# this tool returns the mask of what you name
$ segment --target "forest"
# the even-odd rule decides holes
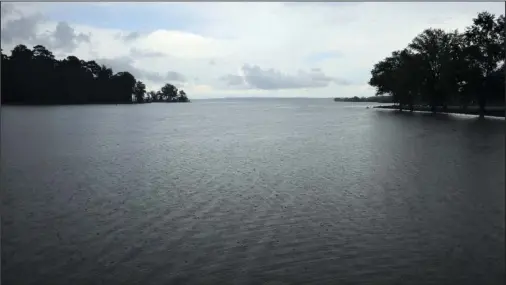
[[[389,56],[374,65],[369,84],[376,88],[376,95],[391,95],[393,101],[398,109],[419,110],[426,107],[433,112],[444,112],[450,108],[458,108],[465,114],[470,107],[476,107],[481,118],[487,113],[487,106],[504,106],[505,94],[505,28],[504,15],[496,16],[487,12],[480,12],[463,32],[429,28],[419,34],[402,50],[393,51]]]
[[[146,92],[146,86],[143,82],[138,80],[128,71],[114,73],[112,69],[104,65],[100,65],[94,60],[86,61],[74,56],[69,56],[61,60],[56,59],[52,52],[41,45],[37,45],[30,49],[23,45],[17,45],[11,52],[11,56],[1,53],[1,104],[28,104],[32,105],[55,104],[114,104],[160,102],[190,102],[185,92],[168,83],[163,86],[159,91]]]

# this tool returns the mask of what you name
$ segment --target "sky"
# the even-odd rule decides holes
[[[113,68],[114,72],[128,71],[147,85],[148,90],[157,90],[166,82],[185,90],[191,99],[234,97],[310,97],[317,98],[332,97],[373,96],[376,92],[367,84],[373,65],[397,50],[406,47],[416,35],[428,27],[463,31],[480,11],[487,11],[497,15],[504,14],[505,4],[500,2],[413,2],[409,3],[391,2],[357,2],[285,3],[275,2],[253,3],[240,2],[174,3],[153,2],[149,3],[135,2],[113,3],[1,2],[1,47],[7,55],[17,43],[31,47],[41,43],[52,51],[58,59],[73,55],[85,60],[93,60]]]

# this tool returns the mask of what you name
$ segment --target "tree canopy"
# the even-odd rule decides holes
[[[371,72],[370,85],[376,88],[376,95],[391,95],[395,103],[399,104],[400,109],[406,107],[412,110],[415,104],[429,105],[434,113],[440,107],[444,110],[449,105],[459,105],[465,108],[472,104],[477,104],[480,109],[480,116],[484,115],[487,103],[504,104],[505,84],[504,71],[505,51],[504,14],[498,17],[487,12],[480,12],[463,33],[430,28],[417,35],[407,47],[402,50],[393,52],[390,56],[375,64]]]
[[[130,103],[135,102],[139,103],[156,101],[161,102],[190,102],[185,92],[170,84],[166,84],[160,92],[146,92],[146,84],[136,79],[129,71],[123,71],[116,73],[109,67],[98,64],[95,60],[88,61],[82,60],[73,55],[60,60],[56,59],[52,52],[41,45],[37,45],[30,49],[24,45],[17,45],[11,52],[11,56],[1,53],[1,100],[2,104],[77,104]],[[157,94],[161,92],[163,95],[156,100],[152,97],[145,95]]]

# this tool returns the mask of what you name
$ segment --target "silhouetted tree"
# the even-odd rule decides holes
[[[186,91],[180,90],[179,92],[178,101],[181,102],[188,102],[189,100],[185,92]]]
[[[429,103],[433,112],[436,112],[436,107],[446,105],[449,93],[451,94],[450,88],[454,85],[455,77],[455,66],[453,53],[455,44],[458,43],[459,38],[457,32],[447,33],[439,29],[427,29],[415,38],[409,46],[409,49],[420,56],[420,66],[418,70],[423,76],[419,77],[425,79],[421,94],[424,100]]]
[[[429,104],[433,112],[437,112],[437,107],[442,107],[443,111],[447,109],[448,104],[457,102],[465,108],[471,102],[477,100],[480,108],[480,116],[484,116],[487,99],[504,103],[504,26],[504,15],[497,18],[492,14],[484,12],[478,14],[477,18],[473,19],[473,25],[467,28],[466,33],[452,32],[446,32],[440,29],[427,29],[415,37],[405,50],[394,52],[388,57],[374,65],[371,74],[370,85],[376,88],[376,95],[391,95],[394,102],[399,104],[400,109],[407,105],[412,109],[415,103]]]
[[[143,103],[144,101],[144,97],[146,93],[146,87],[144,83],[140,81],[137,81],[134,88],[134,94],[136,98],[136,102],[139,103]]]
[[[114,73],[112,69],[104,65],[100,65],[96,62],[82,60],[75,56],[70,56],[61,60],[55,59],[53,53],[41,45],[34,46],[32,50],[23,45],[17,45],[11,52],[10,57],[1,51],[1,63],[2,67],[1,78],[1,98],[2,104],[75,104],[98,103],[132,103],[133,95],[137,102],[144,102],[144,96],[146,92],[146,86],[141,82],[136,80],[132,74],[126,71]],[[177,103],[177,89],[168,83],[165,95]],[[149,96],[151,101],[157,96]]]
[[[176,101],[177,99],[178,94],[178,90],[174,85],[167,83],[161,89],[161,95],[163,100],[166,101]]]
[[[147,97],[149,102],[156,102],[158,101],[156,92],[154,91],[151,91],[147,92]]]
[[[494,15],[487,12],[480,12],[477,17],[473,19],[473,25],[467,28],[465,35],[468,45],[467,47],[470,60],[470,64],[480,71],[479,77],[476,78],[478,101],[480,109],[480,117],[484,116],[487,99],[488,96],[486,83],[488,82],[487,77],[491,76],[498,68],[500,61],[504,61],[505,56],[504,51],[504,16],[501,16],[496,20]]]

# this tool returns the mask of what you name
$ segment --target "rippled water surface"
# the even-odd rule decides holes
[[[388,284],[505,284],[504,231],[505,156],[504,121],[412,114],[366,109],[364,104],[335,103],[331,100],[271,99],[267,100],[207,100],[186,104],[157,104],[114,106],[2,107],[1,118],[2,284]]]

